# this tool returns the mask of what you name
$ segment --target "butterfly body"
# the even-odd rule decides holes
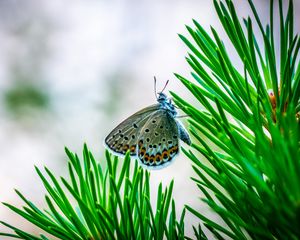
[[[134,114],[122,122],[106,137],[105,142],[106,147],[114,153],[120,156],[124,156],[128,150],[131,156],[138,159],[142,166],[149,169],[159,169],[165,167],[171,163],[174,158],[179,152],[179,139],[190,145],[191,141],[187,132],[179,121],[176,120],[177,112],[173,103],[162,91],[157,98],[158,103],[145,108]]]

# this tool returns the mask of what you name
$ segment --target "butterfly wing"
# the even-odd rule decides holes
[[[124,155],[130,149],[130,156],[136,156],[137,146],[137,141],[139,133],[144,124],[148,121],[152,114],[158,110],[160,105],[158,104],[154,104],[139,111],[129,117],[122,122],[115,128],[111,132],[105,139],[105,146],[113,152],[118,155]]]
[[[142,128],[138,137],[138,148],[137,152],[140,163],[145,167],[151,169],[159,169],[165,167],[170,164],[179,151],[179,133],[177,125],[175,120],[173,116],[168,113],[165,109],[159,109],[152,114]]]

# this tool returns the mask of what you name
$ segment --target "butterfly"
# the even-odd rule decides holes
[[[155,84],[154,86],[157,102],[156,104],[147,107],[137,112],[126,119],[111,131],[105,139],[104,144],[114,154],[120,156],[124,156],[128,150],[131,157],[138,159],[142,167],[149,169],[160,169],[168,166],[179,152],[179,139],[191,146],[191,141],[188,133],[181,123],[176,119],[177,113],[175,106],[170,98],[165,94],[163,92],[169,82],[167,81],[164,88],[160,92],[156,93],[156,78],[154,77]]]

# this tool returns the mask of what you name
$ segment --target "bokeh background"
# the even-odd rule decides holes
[[[155,0],[110,0],[54,0],[50,1],[30,0],[25,1],[15,0],[0,0],[0,201],[21,206],[21,202],[16,196],[14,189],[18,189],[39,206],[44,207],[43,195],[45,191],[34,170],[34,165],[41,167],[45,165],[56,173],[56,176],[67,175],[66,163],[67,159],[64,152],[64,146],[80,154],[85,141],[100,161],[104,154],[103,139],[120,121],[136,111],[154,102],[153,75],[158,79],[158,90],[163,87],[167,79],[171,80],[167,89],[175,92],[193,103],[193,98],[174,76],[174,72],[189,76],[190,69],[185,61],[187,49],[176,33],[188,34],[184,24],[191,25],[194,17],[208,32],[211,25],[215,27],[226,44],[229,43],[220,25],[211,0],[167,0],[163,1]],[[190,178],[193,174],[190,162],[181,154],[173,164],[167,168],[157,171],[152,171],[152,190],[156,191],[157,186],[161,181],[167,185],[171,179],[175,180],[174,196],[179,211],[186,203],[209,215],[213,215],[205,205],[199,204],[199,192]],[[19,226],[31,232],[40,232],[22,220],[2,205],[0,205],[0,219]],[[268,0],[256,0],[255,3],[264,21],[268,20]],[[250,9],[246,1],[235,1],[239,17],[248,16]],[[186,214],[187,235],[191,235],[191,223],[196,223],[195,217]],[[234,61],[239,65],[236,55],[231,46],[227,45]],[[296,31],[299,32],[298,15],[295,14]],[[295,12],[300,9],[299,2],[295,1]],[[0,231],[5,229],[0,225]]]

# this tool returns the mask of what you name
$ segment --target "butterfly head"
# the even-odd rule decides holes
[[[160,92],[156,92],[156,79],[154,76],[154,89],[158,103],[160,103],[161,108],[164,109],[168,110],[168,111],[174,118],[177,114],[177,112],[174,105],[171,100],[171,98],[170,100],[164,92],[163,94],[163,92],[168,84],[169,80],[166,83],[164,87]]]
[[[167,95],[162,92],[159,92],[158,94],[157,101],[160,103],[166,102],[168,98],[167,99]]]
[[[157,100],[160,104],[162,109],[164,109],[168,110],[168,111],[174,118],[177,114],[177,112],[173,103],[172,104],[172,100],[167,97],[167,95],[161,92],[159,92],[158,95]]]

